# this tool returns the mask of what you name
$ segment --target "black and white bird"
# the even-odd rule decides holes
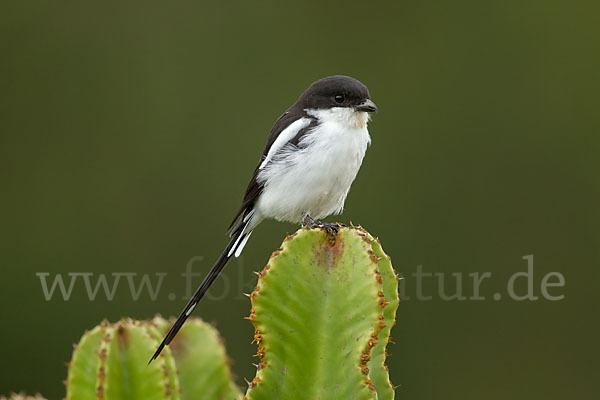
[[[349,189],[357,174],[370,141],[367,125],[370,118],[369,113],[377,111],[366,86],[354,78],[339,75],[324,78],[314,82],[276,122],[270,132],[265,148],[248,186],[241,206],[229,228],[231,240],[193,296],[189,301],[150,360],[156,359],[164,347],[170,343],[198,303],[232,256],[238,257],[258,224],[266,218],[323,227],[329,230],[336,230],[337,225],[315,222],[328,216],[342,212]]]

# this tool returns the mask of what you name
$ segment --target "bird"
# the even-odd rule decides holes
[[[320,227],[335,235],[340,224],[319,222],[328,216],[341,213],[349,190],[358,172],[371,139],[367,127],[371,114],[379,110],[371,99],[368,87],[354,77],[335,75],[316,80],[302,93],[296,102],[279,117],[272,128],[261,156],[245,192],[242,203],[228,229],[230,241],[170,329],[148,363],[157,358],[165,346],[169,345],[203,296],[231,258],[239,256],[255,228],[266,218],[302,224],[311,228]]]

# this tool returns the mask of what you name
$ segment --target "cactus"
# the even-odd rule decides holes
[[[197,319],[191,319],[170,348],[156,361],[147,366],[148,355],[153,352],[168,327],[168,322],[158,317],[148,323],[126,319],[113,324],[104,322],[84,335],[74,351],[68,374],[67,385],[67,400],[105,399],[109,400],[132,399],[156,400],[218,399],[229,400],[241,398],[241,394],[231,379],[224,348],[215,329],[209,325]]]
[[[0,395],[0,400],[45,400],[45,398],[38,394],[34,396],[28,396],[22,393],[12,393],[9,397],[1,396]]]
[[[257,285],[250,296],[252,306],[249,318],[255,326],[254,342],[258,345],[257,375],[249,384],[245,400],[298,399],[366,399],[394,400],[394,392],[385,363],[386,350],[398,305],[397,277],[380,243],[361,227],[341,228],[336,235],[320,229],[303,228],[285,239],[281,247],[272,254],[266,267],[260,272]],[[104,322],[85,334],[75,349],[69,366],[66,400],[113,400],[130,399],[159,400],[241,400],[242,394],[232,381],[224,346],[215,328],[197,319],[190,319],[175,339],[156,361],[147,366],[146,361],[170,326],[161,316],[145,322],[124,319],[114,324]],[[44,400],[40,396],[33,397],[12,394],[11,400]]]
[[[259,275],[257,286],[250,295],[252,306],[249,318],[254,325],[259,359],[256,376],[250,383],[246,396],[248,400],[277,399],[394,399],[394,393],[385,364],[386,347],[398,304],[397,277],[379,242],[361,228],[341,228],[335,236],[317,229],[302,229],[286,238],[281,248],[273,253],[267,265]]]

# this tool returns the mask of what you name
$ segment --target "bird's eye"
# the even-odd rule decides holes
[[[337,103],[342,103],[344,100],[344,95],[340,94],[337,95],[336,94],[334,98]]]

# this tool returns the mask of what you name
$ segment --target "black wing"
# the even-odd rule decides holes
[[[296,146],[301,138],[316,122],[315,118],[310,116],[303,110],[296,107],[291,107],[278,119],[272,128],[268,137],[265,147],[247,188],[240,208],[236,214],[228,229],[230,236],[237,232],[240,223],[247,214],[251,212],[257,199],[263,191],[263,185],[256,180],[259,172],[259,167],[266,157],[273,144],[280,134],[284,130],[295,121],[301,118],[306,117],[314,120],[306,127],[300,130],[290,142]]]

